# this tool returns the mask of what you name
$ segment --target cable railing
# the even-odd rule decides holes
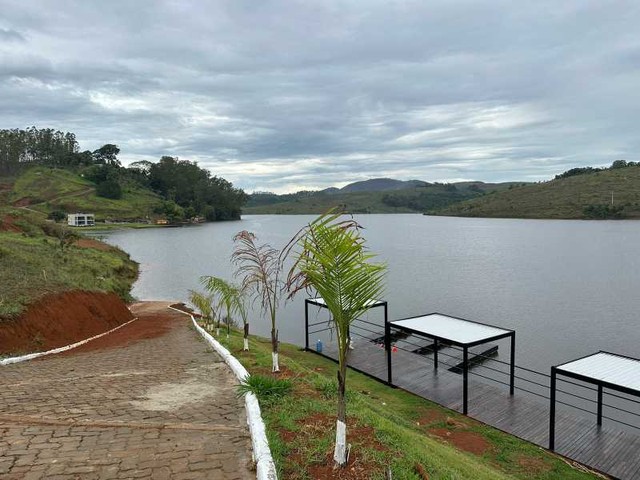
[[[562,395],[562,399],[556,399],[556,403],[590,415],[596,415],[594,411],[588,409],[588,405],[597,405],[597,400],[585,396],[586,392],[597,393],[598,389],[593,386],[576,382],[565,378],[556,379],[570,387],[556,388],[556,394]],[[550,375],[527,367],[515,365],[515,389],[548,401],[550,397]],[[502,370],[499,367],[510,368],[510,364],[494,356],[481,353],[473,353],[475,363],[467,371],[471,375],[499,385],[509,387],[509,382],[494,377],[498,375],[504,375],[507,380],[511,372]],[[382,325],[362,319],[357,319],[350,326],[350,337],[362,339],[371,342],[385,338]],[[424,358],[433,353],[435,346],[431,344],[417,343],[412,336],[405,337],[401,336],[394,340],[394,347],[403,352],[419,355]],[[438,350],[438,364],[442,365],[454,370],[460,370],[459,365],[463,358],[442,350],[451,350],[459,352],[464,352],[462,348],[441,341]],[[635,418],[640,418],[640,413],[609,402],[603,402],[602,406],[610,410],[609,415],[602,414],[602,418],[640,431],[640,427],[622,419],[610,416],[612,411]],[[309,324],[309,328],[325,324],[325,328],[309,331],[309,335],[333,330],[333,325],[328,320]],[[614,392],[607,391],[607,396],[625,402],[629,402],[635,405],[640,405],[640,401]],[[417,354],[415,350],[421,350],[426,353]],[[377,344],[384,348],[383,341]],[[450,363],[449,359],[453,360],[456,364]],[[533,377],[528,379],[525,375]]]

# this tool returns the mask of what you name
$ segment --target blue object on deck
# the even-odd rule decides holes
[[[316,343],[316,350],[318,353],[322,353],[323,345],[321,340],[319,338]]]

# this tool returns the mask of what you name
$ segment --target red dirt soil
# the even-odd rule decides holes
[[[27,311],[17,319],[0,321],[0,355],[20,354],[48,350],[77,342],[112,329],[132,319],[133,315],[119,297],[112,293],[74,291],[48,295],[29,307]]]
[[[132,310],[138,319],[125,327],[71,350],[62,353],[62,355],[68,355],[106,349],[124,347],[142,340],[155,338],[163,335],[171,329],[181,325],[180,321],[186,321],[186,316],[167,309],[163,307],[161,313],[151,311],[147,312],[148,308],[142,309],[138,309],[135,307],[143,304],[136,304],[132,306]],[[157,303],[162,305],[162,302],[143,302],[149,306]]]
[[[491,449],[491,444],[481,435],[472,431],[456,430],[449,430],[445,428],[438,428],[429,430],[431,434],[435,435],[449,443],[453,444],[458,449],[480,456]]]
[[[10,215],[6,214],[1,220],[0,218],[0,232],[4,231],[9,232],[14,232],[19,233],[21,232],[20,228],[16,226],[14,222],[14,218]]]
[[[74,243],[75,246],[83,248],[91,248],[97,250],[105,251],[109,251],[113,249],[113,247],[109,245],[99,241],[93,239],[87,238],[81,238]]]
[[[353,444],[347,465],[342,468],[335,468],[333,458],[333,448],[325,454],[325,462],[308,466],[308,474],[312,479],[341,480],[368,480],[373,475],[382,473],[379,465],[360,457],[360,450],[364,447],[384,452],[386,448],[375,437],[375,433],[372,427],[354,424],[352,421],[348,420],[347,434],[348,442]],[[332,429],[335,424],[335,417],[324,414],[316,413],[298,421],[302,431],[296,433],[297,438],[314,437],[321,435]],[[301,463],[300,452],[294,451],[289,456],[289,461],[293,463]],[[288,438],[292,440],[290,431],[284,429],[279,431],[281,438]],[[284,471],[285,475],[289,472]]]
[[[27,206],[31,205],[31,199],[27,197],[23,198],[22,198],[14,202],[13,205],[16,207],[29,207]]]

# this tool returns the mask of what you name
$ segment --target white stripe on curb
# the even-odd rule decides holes
[[[84,340],[65,346],[43,352],[38,352],[21,356],[8,358],[0,360],[0,366],[2,366],[17,363],[48,355],[54,354],[69,350],[78,347],[103,336],[113,332],[138,319],[137,317],[110,330]]]
[[[258,401],[256,397],[252,392],[245,395],[245,405],[247,416],[247,422],[249,426],[252,440],[253,452],[253,457],[256,464],[257,474],[257,480],[277,480],[277,475],[275,465],[272,458],[266,435],[264,422],[261,417],[261,413]],[[168,308],[184,314],[189,315],[196,329],[202,336],[215,350],[223,359],[231,369],[241,383],[249,375],[247,371],[237,359],[223,346],[211,336],[211,335],[198,325],[193,316],[188,313],[173,307]]]

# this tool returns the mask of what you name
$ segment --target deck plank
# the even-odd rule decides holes
[[[556,417],[556,452],[604,473],[623,479],[631,479],[640,477],[640,436],[611,426],[597,427],[594,419],[575,414],[562,406],[558,406]],[[469,382],[469,416],[484,423],[546,448],[548,441],[549,407],[548,401],[517,390],[514,396],[509,395],[508,387],[486,381],[470,375]],[[439,368],[435,371],[432,355],[419,355],[402,350],[392,353],[393,385],[461,413],[463,384],[462,375],[448,371],[448,366],[441,363]],[[387,367],[385,351],[372,343],[361,339],[350,353],[348,362],[351,367],[382,381],[387,381]],[[336,360],[337,352],[336,344],[331,343],[325,347],[324,355]]]

